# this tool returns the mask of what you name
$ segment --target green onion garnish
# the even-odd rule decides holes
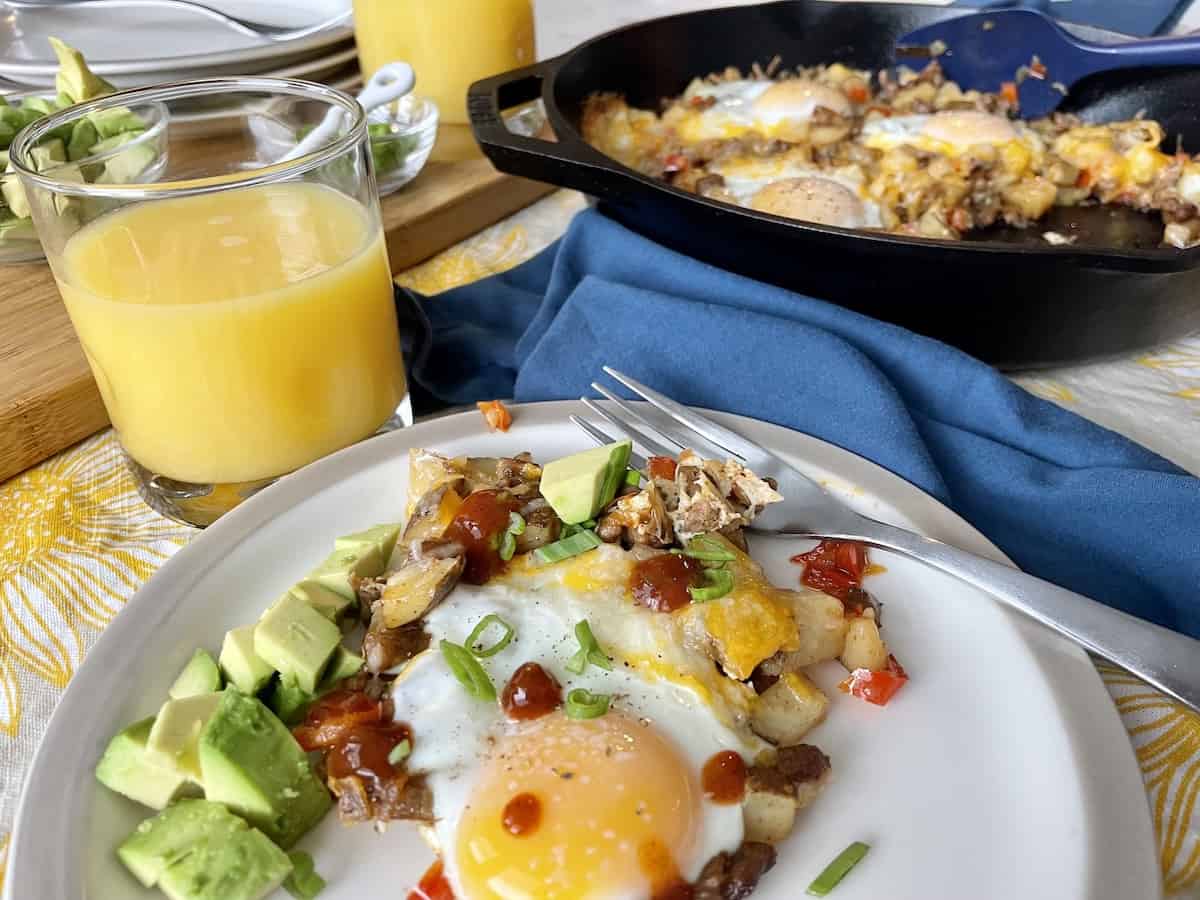
[[[597,521],[593,518],[591,518],[579,523],[579,528],[587,530],[593,529],[597,526]]]
[[[480,620],[468,637],[465,646],[475,657],[484,658],[493,656],[508,646],[515,634],[513,627],[496,614],[488,614]],[[504,632],[497,642],[490,647],[484,648],[477,646],[486,630],[493,624],[498,625]]]
[[[288,893],[299,900],[313,900],[326,886],[325,880],[315,872],[313,860],[310,854],[304,851],[297,851],[287,854],[293,867],[283,884]]]
[[[399,764],[411,754],[411,743],[409,739],[404,739],[391,750],[388,755],[388,763],[394,766]]]
[[[626,471],[625,480],[625,484],[636,487],[640,486],[641,474],[637,469],[630,469]]]
[[[470,695],[481,700],[496,700],[496,691],[489,677],[472,654],[463,647],[443,639],[439,645],[448,666],[455,677]]]
[[[693,601],[700,604],[726,596],[733,588],[733,574],[725,569],[707,569],[703,571],[706,584],[701,587],[688,587]]]
[[[506,531],[502,538],[498,549],[498,553],[501,560],[508,561],[512,559],[516,549],[516,539],[512,531]]]
[[[603,715],[607,712],[611,697],[606,694],[594,694],[582,688],[577,688],[568,693],[565,706],[565,712],[568,718],[580,720],[596,718]]]
[[[705,535],[698,535],[690,540],[683,552],[687,556],[702,561],[725,562],[735,561],[736,555],[716,539]]]
[[[813,881],[806,890],[809,895],[821,897],[828,895],[833,888],[864,858],[870,849],[869,845],[861,842],[854,842],[839,854]]]
[[[509,524],[507,529],[508,533],[515,535],[520,535],[524,533],[526,529],[526,523],[523,517],[518,513],[514,512],[510,512],[509,519]]]
[[[534,557],[539,564],[549,564],[556,563],[596,548],[603,543],[594,532],[584,529],[552,543],[544,546],[534,551]]]
[[[612,670],[612,662],[599,645],[590,628],[590,623],[585,619],[576,624],[574,632],[580,646],[579,650],[566,665],[567,670],[575,674],[582,674],[590,663],[606,670]]]

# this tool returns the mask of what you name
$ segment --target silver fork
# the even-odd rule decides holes
[[[1196,711],[1200,709],[1200,642],[1130,615],[1020,571],[895,526],[861,516],[772,453],[709,418],[606,366],[603,371],[646,401],[663,416],[653,419],[596,382],[591,387],[612,403],[607,409],[587,398],[580,398],[589,409],[650,454],[675,456],[683,448],[738,459],[759,476],[773,478],[785,500],[768,506],[751,525],[754,531],[802,537],[851,540],[911,557],[980,589],[1094,653],[1113,662]],[[601,428],[575,415],[570,419],[599,444],[616,440]],[[644,469],[644,460],[639,456],[634,464]]]

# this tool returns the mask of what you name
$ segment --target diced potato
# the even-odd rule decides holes
[[[441,601],[456,584],[464,568],[465,560],[461,555],[448,558],[425,558],[411,562],[391,574],[373,610],[374,618],[373,623],[388,629],[400,627],[421,618]]]
[[[823,693],[806,675],[796,672],[785,672],[777,682],[756,698],[751,714],[750,724],[752,729],[762,737],[778,745],[789,745],[799,743],[806,733],[823,719],[829,706],[829,700]]]
[[[776,791],[761,787],[749,787],[743,801],[744,841],[778,844],[792,832],[798,807],[796,798],[789,793]]]
[[[1014,207],[1021,216],[1031,220],[1039,218],[1054,204],[1058,192],[1056,186],[1047,179],[1037,176],[1025,178],[1002,190],[1001,194],[1006,203]]]
[[[822,592],[806,588],[799,590],[777,590],[776,599],[787,606],[796,624],[798,635],[798,649],[783,654],[782,670],[793,671],[821,662],[837,658],[842,652],[845,641],[847,622],[841,601]]]
[[[886,667],[887,659],[887,651],[886,646],[880,635],[878,627],[873,616],[864,615],[850,619],[843,651],[841,657],[841,662],[848,670],[867,669],[871,671],[880,671]]]

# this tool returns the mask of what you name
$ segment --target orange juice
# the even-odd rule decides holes
[[[365,77],[386,63],[401,60],[413,66],[417,76],[416,92],[433,100],[438,106],[442,123],[467,124],[466,93],[473,81],[534,63],[534,34],[532,0],[354,0],[355,30],[360,61]]]
[[[152,472],[194,483],[236,483],[278,476],[369,435],[391,415],[406,393],[389,268],[381,230],[359,203],[328,187],[293,181],[136,204],[97,219],[69,238],[56,273],[62,296],[95,375],[112,421],[128,454]]]

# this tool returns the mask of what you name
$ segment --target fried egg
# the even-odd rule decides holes
[[[694,880],[710,857],[739,847],[744,833],[741,804],[720,805],[703,794],[700,777],[705,762],[719,752],[733,750],[750,763],[766,745],[742,724],[752,693],[745,685],[719,674],[711,659],[688,647],[681,633],[685,617],[653,612],[633,604],[625,590],[632,561],[620,548],[604,546],[573,561],[541,568],[519,559],[505,575],[477,588],[462,583],[425,620],[432,647],[409,662],[393,685],[394,717],[412,727],[413,747],[406,769],[423,775],[434,799],[433,833],[454,895],[479,900],[490,898],[636,898],[649,896],[673,878]],[[561,708],[534,720],[509,721],[497,702],[476,699],[456,680],[438,646],[442,639],[463,645],[474,627],[488,614],[498,615],[514,629],[513,641],[493,656],[479,659],[499,693],[519,666],[534,661],[560,683],[564,697],[577,687],[613,697],[607,714],[591,719],[569,719]],[[579,648],[573,629],[584,619],[614,666],[609,671],[591,664],[579,675],[566,666]],[[516,836],[506,824],[506,812],[520,795],[532,795],[540,818],[534,830]]]
[[[823,107],[842,115],[851,115],[852,104],[841,90],[808,79],[790,79],[781,81],[757,80],[736,80],[714,83],[695,81],[683,96],[673,124],[682,139],[687,142],[738,137],[752,131],[769,138],[783,135],[794,136],[795,130],[809,123],[817,107]]]
[[[830,169],[817,169],[805,165],[786,155],[771,157],[742,157],[711,163],[708,170],[723,177],[725,190],[736,204],[785,217],[845,228],[876,228],[882,226],[880,208],[866,194],[862,172],[856,165]]]

